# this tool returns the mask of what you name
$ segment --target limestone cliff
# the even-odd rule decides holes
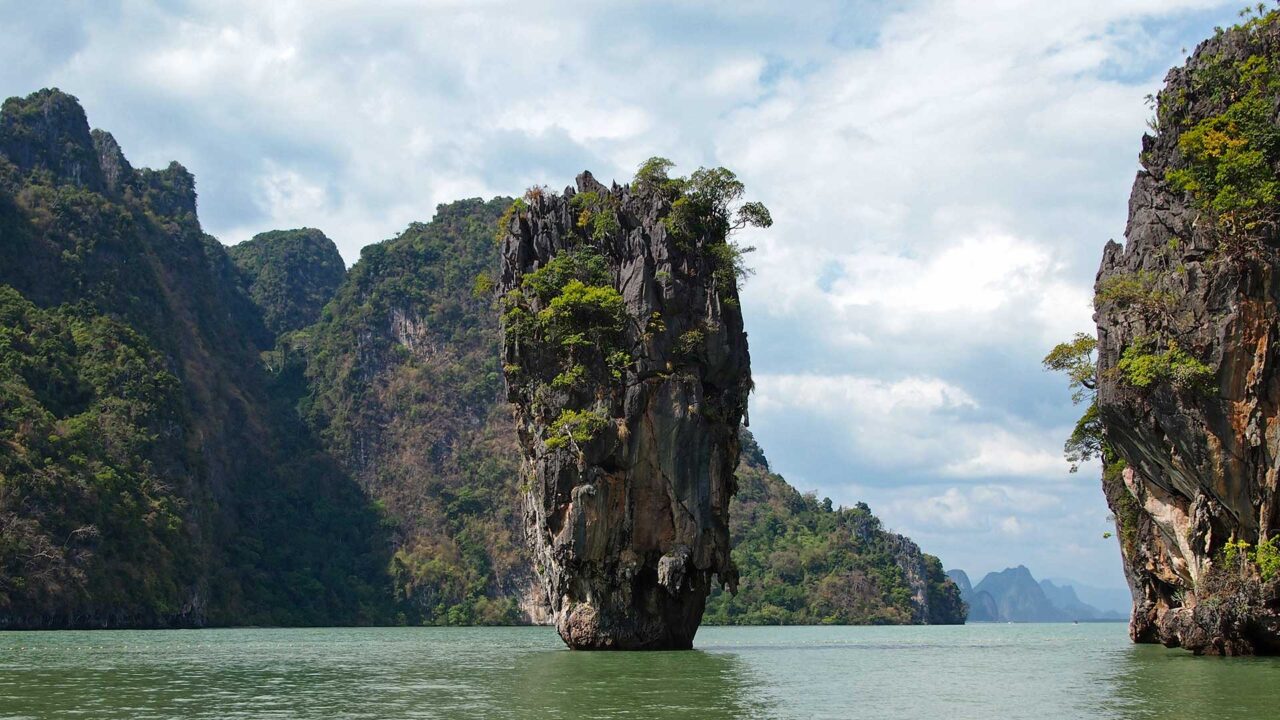
[[[0,112],[0,590],[0,628],[157,627],[220,624],[341,624],[385,619],[383,530],[355,484],[325,457],[259,363],[256,341],[265,335],[262,315],[242,286],[226,250],[199,225],[194,177],[175,161],[161,171],[132,167],[111,135],[91,128],[76,98],[49,89],[5,101]]]
[[[730,557],[728,514],[739,450],[738,432],[751,386],[748,349],[738,302],[734,248],[726,239],[736,220],[768,225],[767,210],[748,202],[734,219],[728,204],[741,196],[741,185],[726,171],[700,171],[687,181],[666,178],[666,164],[649,163],[632,186],[606,188],[585,172],[560,196],[536,188],[508,214],[502,241],[503,342],[509,400],[515,405],[522,451],[527,540],[562,638],[573,648],[690,648],[713,580],[735,587],[738,573]]]
[[[1237,654],[1280,651],[1280,599],[1276,577],[1277,470],[1280,466],[1280,371],[1277,352],[1280,286],[1276,255],[1280,152],[1276,109],[1280,96],[1280,29],[1274,13],[1225,32],[1199,46],[1185,67],[1172,70],[1158,98],[1155,133],[1143,137],[1142,169],[1133,184],[1125,246],[1108,243],[1097,279],[1098,409],[1105,432],[1105,491],[1115,517],[1135,606],[1129,628],[1134,641],[1179,645],[1197,652]]]
[[[510,198],[470,199],[439,206],[430,223],[413,223],[395,238],[366,247],[316,324],[287,338],[292,345],[305,345],[309,417],[330,451],[378,504],[392,533],[391,576],[406,622],[438,624],[512,624],[541,619],[539,593],[522,546],[521,516],[517,508],[519,454],[511,415],[504,400],[499,353],[498,322],[487,293],[475,291],[476,277],[492,276],[498,263],[493,231]]]

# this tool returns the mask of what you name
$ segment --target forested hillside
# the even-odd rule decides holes
[[[196,216],[195,178],[176,162],[161,171],[132,168],[110,134],[92,130],[75,98],[49,89],[4,103],[0,127],[0,628],[386,623],[516,623],[538,619],[542,606],[523,547],[515,429],[502,394],[496,310],[490,280],[498,259],[493,233],[510,199],[467,200],[440,206],[432,222],[411,224],[400,236],[368,247],[348,273],[324,234],[311,229],[266,233],[229,250],[203,231]],[[731,523],[743,583],[739,598],[712,597],[709,622],[947,622],[959,596],[909,540],[884,533],[864,506],[836,511],[798,493],[769,469],[749,438]]]
[[[830,500],[799,492],[771,470],[761,449],[749,432],[744,431],[738,476],[739,488],[731,507],[730,525],[735,559],[742,578],[737,597],[714,589],[703,621],[714,624],[963,624],[966,612],[955,584],[945,575],[939,558],[923,553],[911,539],[885,531],[863,502],[851,508],[834,508]]]
[[[260,311],[246,294],[224,247],[199,228],[193,176],[176,163],[161,171],[132,168],[108,133],[90,130],[77,100],[54,89],[6,101],[0,114],[0,280],[6,320],[0,330],[4,398],[0,405],[0,569],[0,625],[10,627],[372,622],[390,613],[379,583],[386,561],[377,517],[349,477],[322,452],[290,408],[274,400],[255,343],[267,335]]]

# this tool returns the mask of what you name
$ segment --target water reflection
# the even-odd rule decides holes
[[[566,651],[551,628],[421,628],[55,633],[0,633],[0,717],[50,718],[227,720],[236,718],[343,719],[431,718],[443,720],[509,718],[792,718],[914,720],[919,718],[1029,720],[1069,719],[1108,720],[1277,718],[1274,695],[1280,676],[1279,659],[1196,658],[1182,651],[1129,644],[1122,625],[987,625],[954,627],[854,628],[707,628],[699,634],[699,651],[667,653],[583,653]]]
[[[1110,692],[1106,694],[1102,709],[1105,716],[1135,720],[1150,718],[1174,720],[1277,717],[1278,712],[1272,690],[1280,680],[1280,661],[1274,658],[1234,658],[1196,657],[1182,650],[1169,650],[1158,645],[1129,646],[1115,653],[1115,673],[1109,680]]]
[[[517,659],[513,694],[513,715],[520,717],[579,718],[665,717],[716,718],[769,717],[771,708],[753,690],[758,684],[745,665],[733,654],[697,651],[628,653],[563,651],[530,653]]]

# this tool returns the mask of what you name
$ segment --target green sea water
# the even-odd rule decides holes
[[[1198,658],[1181,651],[1129,644],[1122,624],[1056,625],[973,625],[962,627],[804,627],[702,628],[692,652],[588,653],[566,651],[551,628],[238,629],[233,630],[0,633],[0,718],[827,718],[1036,718],[1280,718],[1280,660]]]

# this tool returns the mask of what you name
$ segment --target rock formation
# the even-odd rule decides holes
[[[1280,29],[1274,12],[1227,31],[1200,45],[1184,67],[1172,70],[1158,99],[1154,134],[1143,137],[1142,166],[1132,189],[1126,246],[1108,243],[1097,279],[1098,371],[1097,404],[1106,437],[1104,488],[1116,522],[1134,602],[1131,638],[1222,655],[1280,651],[1280,595],[1277,591],[1276,493],[1280,456],[1279,276],[1276,256],[1280,151],[1280,127],[1276,120]]]
[[[503,227],[501,278],[505,372],[522,446],[527,540],[562,637],[570,647],[589,649],[690,648],[713,580],[734,588],[738,573],[730,557],[728,515],[739,451],[739,429],[751,385],[747,341],[738,304],[734,248],[726,238],[736,219],[767,225],[767,210],[748,202],[734,219],[727,204],[741,195],[741,185],[726,171],[699,171],[688,181],[669,179],[653,161],[632,186],[606,188],[585,172],[560,196],[536,188],[514,206]]]
[[[203,626],[207,625],[512,624],[544,619],[544,592],[523,545],[519,440],[503,388],[498,317],[489,292],[500,263],[493,230],[511,199],[469,200],[438,206],[430,223],[412,223],[396,237],[367,247],[347,274],[333,244],[317,230],[275,231],[228,249],[199,226],[195,178],[176,162],[158,171],[132,166],[111,134],[91,128],[77,100],[55,89],[7,100],[0,111],[0,364],[12,371],[0,374],[0,629]],[[666,314],[618,331],[618,384],[617,413],[647,402],[658,424],[631,420],[632,443],[615,456],[643,464],[636,477],[671,476],[679,486],[628,484],[632,498],[673,515],[664,527],[651,511],[624,530],[637,546],[665,548],[632,567],[655,584],[661,575],[677,594],[731,575],[721,513],[734,480],[731,442],[745,389],[746,352],[737,313],[733,248],[722,239],[740,220],[764,219],[761,207],[728,219],[726,201],[739,187],[726,172],[704,171],[686,183],[664,177],[659,164],[624,212],[597,212],[616,200],[575,193],[569,228],[611,238],[608,286],[639,315],[650,305]],[[783,618],[777,617],[771,569],[749,558],[748,592],[716,596],[725,622],[944,623],[955,619],[955,587],[941,581],[936,559],[882,531],[867,509],[824,506],[771,473],[755,442],[742,441],[744,501],[729,529],[794,571]],[[557,387],[587,421],[563,441],[579,445],[593,418],[580,386],[569,375]],[[653,256],[644,268],[624,263],[635,239]],[[583,356],[581,383],[593,383],[602,370]],[[797,532],[753,533],[759,519]],[[616,472],[601,445],[590,452],[607,472]],[[626,276],[651,285],[614,286]],[[654,612],[684,608],[673,598]]]

